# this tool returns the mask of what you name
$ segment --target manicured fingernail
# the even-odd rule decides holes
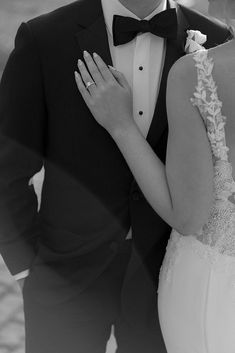
[[[98,56],[98,54],[94,52],[93,55],[94,58],[97,58]]]
[[[87,57],[89,56],[89,53],[85,50],[83,53],[84,56]]]
[[[80,67],[83,63],[81,59],[78,60],[78,64]]]
[[[117,69],[110,65],[108,65],[109,68],[115,71],[117,71]]]
[[[79,75],[77,71],[74,72],[76,78],[79,78]]]

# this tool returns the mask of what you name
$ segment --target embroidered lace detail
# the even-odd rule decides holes
[[[192,252],[208,264],[213,266],[213,270],[227,276],[228,278],[228,283],[231,288],[235,288],[235,257],[233,256],[225,255],[218,252],[216,248],[205,244],[200,241],[193,235],[188,236],[186,237],[181,235],[177,231],[173,230],[167,247],[167,251],[160,273],[160,279],[163,275],[164,280],[169,283],[173,275],[174,267],[179,261],[180,255],[183,251]]]
[[[194,94],[194,98],[191,99],[192,104],[198,107],[207,129],[208,136],[211,146],[213,155],[215,159],[228,161],[228,153],[229,149],[226,145],[224,125],[225,127],[226,117],[223,116],[221,111],[222,103],[219,99],[217,93],[217,87],[213,78],[212,73],[214,65],[212,58],[208,58],[208,51],[203,50],[198,52],[194,55],[194,59],[196,63],[197,72],[198,76],[198,83],[196,87],[196,91]]]
[[[191,244],[202,244],[193,247],[202,258],[207,258],[213,266],[218,262],[218,258],[224,258],[228,256],[234,260],[235,254],[235,206],[234,202],[235,198],[235,182],[232,175],[233,171],[228,156],[229,149],[226,144],[225,129],[226,117],[222,115],[222,102],[218,99],[217,87],[212,75],[214,65],[213,58],[208,58],[208,51],[204,49],[194,53],[194,59],[197,72],[198,80],[194,96],[191,100],[192,104],[198,108],[205,124],[212,151],[214,170],[214,201],[210,211],[209,219],[199,232],[192,235],[195,241]],[[172,267],[176,263],[179,250],[183,243],[182,239],[186,238],[173,230],[172,234],[167,247],[167,252],[161,270],[161,275],[165,274],[166,280],[170,280]]]
[[[160,277],[163,276],[165,277],[166,281],[170,281],[172,270],[177,260],[178,256],[179,240],[181,236],[181,235],[174,230],[173,230],[166,249],[166,253],[160,271]]]

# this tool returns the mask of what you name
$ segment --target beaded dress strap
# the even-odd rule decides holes
[[[208,50],[204,49],[196,52],[193,57],[197,71],[197,84],[193,99],[191,97],[191,101],[194,106],[197,106],[204,120],[206,127],[208,136],[210,143],[212,149],[213,157],[218,160],[228,161],[228,153],[229,149],[226,144],[225,131],[224,127],[226,122],[226,117],[222,115],[221,108],[222,110],[222,102],[219,100],[217,92],[217,87],[212,75],[212,73],[214,66],[213,58],[208,58]]]

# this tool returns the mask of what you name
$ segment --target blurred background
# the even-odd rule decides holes
[[[0,256],[0,353],[24,353],[24,328],[23,305],[21,294],[17,284],[9,273]],[[56,8],[72,2],[71,0],[0,0],[0,79],[9,54],[13,48],[15,35],[18,28],[22,21],[26,21],[43,13],[48,12]],[[195,8],[203,13],[207,12],[207,0],[177,0],[183,4]],[[40,202],[40,192],[43,179],[43,170],[33,178],[34,185]],[[106,353],[112,353],[115,349],[115,341],[111,339]]]

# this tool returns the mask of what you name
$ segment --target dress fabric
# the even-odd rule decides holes
[[[193,105],[197,107],[205,124],[212,151],[214,170],[214,196],[209,218],[206,224],[196,233],[185,237],[173,229],[167,248],[160,274],[158,293],[158,305],[160,324],[168,353],[235,353],[235,205],[234,201],[235,189],[235,184],[232,173],[232,167],[228,157],[229,149],[226,144],[225,129],[226,118],[222,113],[222,104],[217,94],[217,87],[212,75],[214,65],[213,58],[209,57],[208,51],[204,49],[194,53],[194,59],[198,76],[198,80],[194,96],[191,100]]]

